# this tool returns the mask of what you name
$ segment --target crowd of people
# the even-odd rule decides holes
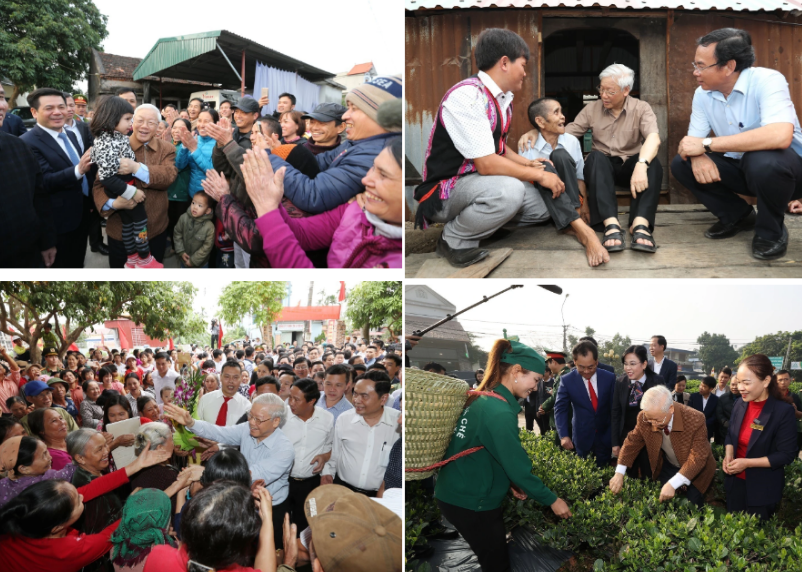
[[[133,89],[123,87],[88,104],[85,96],[42,86],[27,96],[36,125],[27,132],[14,115],[8,115],[5,94],[0,85],[0,166],[8,191],[0,220],[8,232],[23,238],[0,252],[0,267],[83,268],[87,249],[107,256],[111,268],[161,268],[166,257],[175,256],[181,268],[315,267],[358,268],[401,268],[402,180],[401,152],[402,78],[380,76],[350,90],[345,96],[345,106],[326,102],[309,111],[295,110],[296,98],[292,93],[281,93],[275,113],[261,115],[270,98],[245,95],[237,101],[223,101],[217,109],[194,97],[183,110],[169,103],[162,110],[149,103],[139,103]]]
[[[478,36],[473,55],[478,73],[448,88],[437,110],[424,159],[423,182],[414,190],[418,206],[416,227],[442,222],[445,228],[435,250],[453,266],[466,267],[485,259],[490,252],[479,243],[503,227],[531,225],[552,220],[557,230],[574,235],[585,248],[590,267],[611,262],[611,254],[628,248],[653,255],[659,246],[653,234],[664,168],[656,155],[666,139],[650,103],[633,97],[635,70],[616,62],[599,73],[598,98],[586,102],[575,118],[566,119],[560,101],[550,96],[528,102],[528,118],[533,128],[519,139],[516,151],[507,139],[512,120],[512,101],[521,89],[531,63],[528,41],[509,29],[488,28]],[[691,109],[688,130],[670,163],[671,174],[719,219],[703,233],[707,239],[724,240],[744,231],[754,231],[751,254],[759,260],[773,260],[786,254],[789,234],[784,224],[785,212],[802,213],[802,130],[790,95],[789,80],[776,70],[754,66],[756,57],[750,34],[742,29],[722,28],[698,38],[689,72],[699,87],[687,95]],[[622,229],[615,187],[624,187],[632,194],[627,226]],[[585,155],[580,140],[590,131],[593,149]]]
[[[30,362],[31,352],[18,336],[11,352],[0,350],[0,561],[8,571],[78,571],[235,570],[288,571],[309,564],[312,570],[402,570],[401,356],[397,345],[348,336],[340,346],[307,342],[269,346],[257,340],[197,347],[186,353],[167,349],[109,350],[105,347],[61,353],[53,346],[45,346],[41,362]],[[139,418],[134,433],[114,434],[115,423]],[[114,450],[133,452],[133,462],[117,467]],[[193,408],[188,395],[196,394]]]
[[[768,521],[779,509],[785,483],[783,468],[798,459],[802,445],[802,400],[790,390],[791,376],[787,370],[776,371],[768,357],[759,353],[744,358],[735,371],[725,366],[717,377],[705,376],[697,393],[685,393],[687,380],[665,354],[667,343],[663,336],[653,336],[649,348],[636,344],[625,349],[621,358],[624,374],[617,377],[612,366],[599,361],[598,343],[591,337],[581,338],[570,353],[549,350],[545,358],[534,349],[516,341],[501,339],[494,342],[485,368],[476,372],[475,394],[469,397],[444,458],[449,460],[441,469],[433,492],[442,513],[468,542],[484,571],[509,569],[502,502],[510,490],[517,499],[532,498],[563,518],[572,518],[571,508],[532,473],[532,462],[520,445],[518,417],[523,403],[528,431],[537,423],[541,434],[553,429],[558,446],[567,452],[595,460],[599,468],[613,464],[617,470],[608,485],[613,494],[620,494],[626,478],[652,479],[661,483],[660,502],[682,495],[700,507],[719,467],[725,475],[726,507],[729,512],[746,512]],[[712,451],[712,442],[724,445],[724,458],[717,464]],[[423,368],[434,373],[447,374],[442,366],[432,362]]]

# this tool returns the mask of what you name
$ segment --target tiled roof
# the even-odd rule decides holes
[[[128,57],[111,54],[103,52],[98,52],[105,71],[104,77],[109,78],[125,79],[133,81],[133,72],[142,60],[141,58]],[[206,86],[213,86],[213,83],[197,82],[180,79],[170,78],[162,78],[164,82],[171,83],[192,84]],[[153,76],[146,76],[142,81],[151,81],[158,82],[160,78]]]
[[[338,304],[334,306],[291,307],[284,307],[275,321],[278,322],[304,321],[310,321],[327,320],[331,319],[338,320],[340,317],[341,308]]]
[[[373,62],[367,62],[369,63],[358,64],[353,67],[348,73],[347,75],[355,75],[367,73],[371,70],[373,66]]]

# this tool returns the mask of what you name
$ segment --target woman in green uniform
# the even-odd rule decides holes
[[[440,471],[435,488],[435,497],[443,515],[454,525],[476,554],[483,572],[507,571],[510,567],[501,505],[509,489],[519,499],[530,497],[541,504],[550,506],[556,515],[565,518],[572,516],[568,505],[545,486],[540,479],[531,473],[532,464],[521,445],[519,437],[518,416],[521,409],[516,399],[527,397],[537,386],[545,370],[545,359],[531,348],[514,341],[500,339],[495,342],[489,356],[484,378],[478,390],[492,392],[496,396],[469,397],[444,458],[449,458],[465,450],[480,446],[484,448],[448,463]]]

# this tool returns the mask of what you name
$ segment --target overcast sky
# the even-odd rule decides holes
[[[225,0],[191,0],[185,3],[160,0],[138,0],[134,3],[115,0],[93,0],[100,12],[108,17],[107,27],[109,34],[103,44],[104,52],[125,56],[143,58],[160,38],[219,30],[226,30],[334,74],[350,70],[357,63],[373,62],[380,75],[402,74],[404,53],[402,7],[399,2],[376,0],[350,0],[346,3],[303,0],[276,2],[233,2]]]
[[[779,331],[793,331],[802,329],[802,284],[778,286],[776,282],[765,281],[760,285],[737,285],[711,280],[630,280],[626,281],[594,280],[565,280],[556,282],[563,287],[563,296],[558,296],[538,287],[531,281],[524,281],[525,287],[508,292],[458,317],[465,330],[483,335],[481,345],[488,348],[494,339],[501,337],[503,328],[521,337],[521,341],[535,345],[562,347],[562,320],[560,310],[564,301],[565,323],[572,326],[568,333],[584,332],[586,325],[595,328],[597,340],[609,339],[615,334],[629,335],[634,343],[646,341],[653,335],[660,334],[665,336],[670,347],[695,350],[697,337],[705,331],[725,334],[736,347],[752,341],[755,337]],[[427,281],[428,286],[450,301],[460,310],[519,281],[492,280],[450,281]]]

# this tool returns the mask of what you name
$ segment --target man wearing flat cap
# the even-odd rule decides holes
[[[546,350],[547,355],[546,364],[554,376],[553,388],[549,397],[542,401],[537,414],[542,417],[548,414],[548,425],[551,430],[555,431],[555,441],[559,446],[559,438],[556,432],[556,425],[554,413],[554,407],[556,400],[561,378],[564,375],[570,373],[571,369],[566,365],[566,356],[565,352],[552,350]],[[541,384],[543,393],[548,395],[545,388],[544,384]],[[571,415],[571,409],[569,409],[569,418]],[[570,426],[569,428],[569,437],[570,435]]]
[[[334,149],[341,144],[341,135],[346,127],[341,117],[348,110],[340,104],[327,102],[317,106],[313,112],[303,115],[302,120],[310,120],[309,127],[311,138],[304,145],[315,155]]]
[[[257,101],[251,97],[246,96],[241,98],[239,102],[233,106],[234,111],[233,116],[236,127],[233,131],[233,140],[241,147],[246,150],[252,148],[250,138],[254,123],[260,117],[260,108]],[[221,141],[218,140],[218,146]]]

